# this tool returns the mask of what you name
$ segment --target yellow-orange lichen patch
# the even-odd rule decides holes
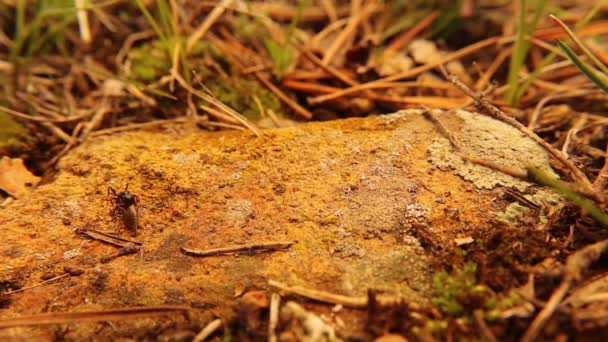
[[[57,177],[0,212],[4,240],[0,248],[0,283],[23,288],[64,273],[67,267],[78,268],[85,272],[10,297],[0,312],[1,317],[39,313],[45,311],[80,311],[118,307],[167,304],[188,305],[194,309],[189,321],[180,316],[121,322],[114,325],[88,323],[66,330],[66,338],[79,339],[94,332],[100,339],[118,336],[141,336],[146,330],[162,334],[166,328],[197,331],[215,316],[233,317],[235,289],[268,289],[268,279],[349,295],[363,296],[371,288],[419,302],[427,302],[433,271],[429,266],[429,252],[411,231],[424,227],[438,236],[445,243],[491,223],[495,211],[503,211],[506,204],[496,200],[492,190],[480,189],[452,172],[439,169],[427,160],[429,147],[441,135],[435,126],[417,111],[405,111],[390,115],[311,124],[265,131],[263,138],[241,132],[204,133],[184,126],[170,126],[154,132],[132,132],[91,139],[62,159]],[[139,197],[140,227],[135,238],[142,243],[141,253],[126,255],[102,264],[101,259],[119,252],[116,248],[81,236],[80,229],[98,229],[131,238],[130,233],[110,216],[111,205],[107,197],[107,188],[124,189],[128,183],[128,189]],[[180,247],[203,249],[277,240],[298,240],[289,250],[261,254],[199,258],[180,252]],[[0,330],[0,338],[22,335],[34,337],[53,336],[54,327]],[[461,128],[462,120],[451,119],[449,113],[437,113],[455,133]],[[350,315],[353,322],[361,322],[360,313],[345,310],[338,315]]]

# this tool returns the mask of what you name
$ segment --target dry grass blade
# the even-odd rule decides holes
[[[211,322],[196,335],[192,341],[193,342],[200,342],[204,341],[218,329],[222,326],[222,320],[218,318],[219,319],[216,319]]]
[[[234,0],[222,0],[211,12],[196,30],[188,39],[186,46],[186,53],[190,52],[195,44],[201,39],[217,19],[220,17],[227,7],[231,6]]]
[[[77,18],[79,26],[81,38],[85,44],[89,44],[91,41],[91,33],[89,25],[88,14],[85,8],[87,4],[87,0],[75,0],[76,5],[77,9]]]
[[[278,342],[277,335],[277,328],[279,321],[279,313],[281,298],[278,293],[272,293],[271,298],[269,314],[268,335],[268,342]]]
[[[9,291],[2,293],[0,293],[0,296],[5,296],[26,291],[34,288],[48,284],[61,279],[67,277],[71,275],[70,273],[64,273],[64,274],[57,276],[34,285],[22,288],[15,290]]]
[[[605,161],[603,166],[593,184],[594,189],[599,193],[603,192],[608,184],[608,144],[607,144],[604,156]]]
[[[597,58],[580,40],[574,32],[564,23],[560,19],[552,14],[548,17],[560,26],[583,52],[595,65],[598,68],[605,74],[608,74],[608,68],[600,61]]]
[[[20,326],[28,326],[43,325],[60,324],[80,322],[90,322],[116,320],[132,319],[162,315],[171,314],[178,312],[186,314],[190,309],[190,307],[173,305],[159,305],[161,306],[139,307],[124,308],[98,311],[78,312],[70,312],[64,313],[56,312],[10,318],[6,318],[0,319],[0,328],[4,328]]]
[[[213,96],[203,93],[193,88],[178,74],[175,74],[175,78],[181,86],[195,95],[200,98],[208,102],[217,107],[231,117],[235,119],[239,122],[244,126],[251,130],[257,137],[262,136],[261,131],[252,123],[244,117],[236,112],[231,108],[227,106]]]
[[[355,34],[356,28],[359,24],[375,11],[378,8],[374,2],[369,2],[371,3],[366,4],[364,8],[356,12],[358,13],[352,13],[348,23],[344,30],[340,34],[326,52],[322,60],[323,64],[329,64],[334,58],[338,52],[344,45],[349,38],[350,37]],[[357,7],[357,3],[360,3],[361,0],[355,0],[353,3],[353,7]]]

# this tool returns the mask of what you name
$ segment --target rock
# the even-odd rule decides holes
[[[165,326],[177,331],[188,330],[193,321],[202,327],[217,316],[234,317],[235,289],[267,289],[269,279],[344,295],[365,296],[368,288],[423,304],[430,300],[433,270],[429,267],[430,257],[412,230],[422,228],[450,244],[466,226],[468,234],[489,225],[497,212],[504,212],[506,204],[487,188],[510,184],[508,178],[478,186],[457,175],[461,162],[443,143],[440,131],[416,109],[388,115],[308,124],[264,131],[265,137],[256,137],[247,132],[228,131],[209,133],[178,125],[155,131],[130,132],[92,138],[62,159],[55,181],[39,187],[0,212],[4,239],[0,251],[0,282],[23,278],[22,287],[35,285],[46,270],[75,264],[85,272],[77,278],[67,278],[23,292],[2,307],[4,317],[39,313],[45,311],[69,312],[167,303],[167,294],[179,293],[179,303],[205,309],[195,311],[187,322],[180,314],[160,319],[122,321],[113,328],[101,324],[95,333],[101,340],[119,336],[143,336],[146,331],[164,332]],[[117,257],[107,264],[100,264],[101,258],[118,253],[119,249],[77,234],[82,229],[97,229],[131,239],[130,232],[111,217],[107,188],[124,189],[127,183],[129,191],[138,196],[139,229],[134,239],[142,243],[141,253]],[[264,253],[200,258],[182,253],[179,248],[205,249],[279,240],[298,240],[289,249]],[[488,148],[475,145],[475,151],[498,150],[498,146],[516,146],[515,154],[533,153],[536,161],[544,163],[548,157],[530,140],[497,124],[504,133],[495,133]],[[472,136],[470,122],[494,121],[476,114],[435,111],[436,115],[452,133]],[[45,339],[56,338],[56,327],[50,326],[35,329],[19,328],[20,335]],[[96,325],[79,325],[65,331],[66,339],[84,339]],[[337,314],[345,321],[366,313],[346,310]],[[17,329],[0,330],[0,339],[11,338]],[[484,169],[484,176],[498,179],[500,175]],[[458,209],[458,218],[448,217],[446,211]],[[493,161],[507,163],[515,159],[507,157]],[[78,172],[84,164],[89,172]]]

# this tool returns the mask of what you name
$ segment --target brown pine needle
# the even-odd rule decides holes
[[[187,313],[190,309],[190,307],[174,305],[159,305],[161,306],[140,307],[136,307],[84,312],[56,312],[10,318],[0,318],[0,328],[4,328],[20,326],[50,325],[83,322],[91,322],[132,319],[155,316],[170,314],[177,312]]]
[[[331,94],[321,96],[311,99],[312,103],[319,103],[338,98],[350,93],[364,89],[371,84],[375,84],[383,82],[388,82],[400,80],[402,79],[416,76],[426,71],[430,70],[448,62],[461,58],[472,53],[476,52],[480,49],[490,46],[498,42],[502,39],[498,37],[492,37],[468,46],[462,49],[447,55],[436,62],[420,66],[416,68],[409,70],[364,84],[353,86]]]
[[[351,16],[347,25],[338,36],[333,43],[327,50],[322,60],[323,64],[329,64],[335,57],[339,50],[343,48],[345,44],[350,37],[355,34],[356,29],[359,24],[375,11],[377,7],[375,2],[368,3],[361,9],[355,13],[351,13]],[[355,0],[353,3],[353,8],[356,3],[362,0]]]

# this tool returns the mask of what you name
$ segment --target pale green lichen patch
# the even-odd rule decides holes
[[[525,136],[517,129],[503,122],[478,114],[461,111],[454,111],[447,114],[455,115],[463,121],[460,131],[453,132],[460,140],[467,153],[498,165],[524,171],[529,166],[537,167],[548,173],[556,176],[549,164],[549,159],[546,151],[535,142]],[[455,173],[467,180],[472,182],[480,189],[491,189],[497,186],[513,187],[522,192],[531,184],[487,167],[471,163],[462,159],[446,137],[436,137],[428,149],[429,162],[441,169],[453,169]]]
[[[540,208],[554,208],[564,201],[565,199],[555,192],[549,189],[540,189],[533,194],[525,194],[523,197]],[[501,222],[510,225],[516,224],[524,218],[528,217],[532,210],[529,208],[517,202],[513,202],[508,205],[503,212],[497,213],[496,219]],[[543,225],[548,222],[547,214],[546,210],[540,210],[537,217],[533,218],[540,224]]]

